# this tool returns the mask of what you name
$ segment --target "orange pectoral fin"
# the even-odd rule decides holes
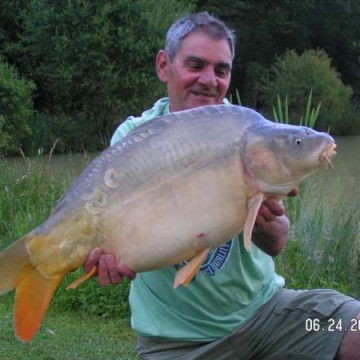
[[[249,199],[248,202],[247,207],[248,213],[245,221],[244,230],[244,244],[246,251],[250,251],[252,233],[255,222],[258,212],[259,209],[264,199],[264,195],[263,193],[259,193]]]
[[[173,286],[173,288],[177,288],[180,285],[186,286],[194,277],[197,273],[205,260],[208,254],[210,249],[208,248],[205,249],[198,253],[190,260],[188,264],[187,264],[177,272],[175,278]]]
[[[84,274],[79,277],[66,287],[66,290],[72,289],[76,289],[79,285],[95,276],[96,275],[98,270],[97,266],[94,266],[89,272]]]
[[[16,285],[16,292],[14,310],[14,326],[16,335],[20,341],[27,342],[34,336],[42,321],[54,293],[63,277],[62,276],[46,279],[33,265],[28,265],[21,271],[17,278]]]

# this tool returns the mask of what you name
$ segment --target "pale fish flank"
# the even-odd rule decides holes
[[[95,247],[102,247],[106,252],[114,253],[118,261],[122,261],[135,272],[143,272],[170,266],[189,259],[188,264],[177,272],[173,286],[187,285],[195,275],[210,251],[243,231],[246,251],[251,251],[251,236],[257,212],[262,202],[269,197],[280,199],[323,165],[329,165],[334,154],[335,143],[331,136],[304,127],[276,124],[265,119],[253,110],[238,106],[221,105],[193,109],[156,118],[137,128],[121,141],[101,153],[74,182],[58,203],[50,216],[45,222],[0,253],[0,295],[15,288],[14,330],[20,341],[28,341],[35,335],[53,295],[66,273],[82,266],[89,252]],[[75,282],[73,288],[92,275],[88,275]]]

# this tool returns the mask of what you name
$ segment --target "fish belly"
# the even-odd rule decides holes
[[[141,194],[133,194],[126,202],[121,204],[108,215],[106,228],[111,229],[108,235],[108,240],[111,250],[115,252],[118,261],[124,261],[134,272],[148,271],[175,264],[181,261],[190,259],[197,253],[206,248],[214,248],[241,232],[246,216],[246,206],[247,196],[239,165],[230,164],[224,167],[216,166],[198,170],[183,178],[175,178],[156,188],[151,188]]]

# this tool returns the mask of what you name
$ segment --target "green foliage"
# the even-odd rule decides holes
[[[268,73],[268,68],[257,61],[251,61],[244,66],[244,77],[241,86],[243,97],[246,102],[249,106],[253,108],[257,108],[260,102],[259,99],[259,94],[261,91],[262,79],[266,77]]]
[[[339,120],[336,124],[336,131],[337,135],[353,135],[360,134],[360,107],[353,107],[355,106],[349,104],[345,109],[340,119]]]
[[[360,268],[360,238],[359,234],[360,212],[358,205],[358,197],[350,191],[351,196],[336,199],[332,202],[328,199],[325,206],[324,198],[331,196],[326,188],[326,179],[320,175],[312,181],[309,180],[301,185],[299,197],[295,198],[290,198],[286,200],[287,213],[292,224],[291,234],[285,250],[282,255],[276,258],[276,267],[278,272],[286,278],[287,286],[291,288],[333,288],[356,297],[360,297],[359,286],[360,276],[358,276]]]
[[[58,180],[52,176],[48,169],[39,166],[34,162],[28,159],[23,159],[19,160],[18,171],[11,171],[14,167],[8,167],[7,163],[0,159],[0,247],[3,248],[37,226],[46,219],[55,203],[69,183],[69,180]]]
[[[19,41],[21,36],[22,26],[21,17],[22,19],[22,12],[26,7],[29,1],[25,0],[8,0],[6,1],[1,1],[0,4],[0,55],[5,55],[7,47],[11,46],[12,43]]]
[[[164,90],[156,77],[154,62],[157,51],[162,47],[166,30],[175,17],[191,7],[182,2],[171,0],[163,1],[125,0],[118,2],[103,0],[94,2],[87,0],[54,2],[49,0],[36,0],[29,3],[24,18],[24,32],[20,42],[8,49],[8,57],[19,58],[17,62],[23,73],[32,78],[37,85],[37,94],[36,108],[38,112],[49,116],[49,123],[55,123],[50,132],[55,138],[60,138],[64,148],[69,147],[77,151],[83,147],[90,148],[99,148],[100,144],[96,142],[100,134],[112,133],[115,124],[129,114],[138,113],[153,102]]]
[[[23,140],[23,145],[22,149],[27,155],[32,156],[45,152],[49,152],[54,142],[55,136],[56,122],[54,122],[52,117],[37,112],[33,112],[35,113],[29,118],[28,123],[31,132],[31,136]],[[69,120],[68,124],[72,124],[74,122]],[[61,140],[64,136],[62,133]]]
[[[23,140],[30,135],[30,129],[27,122],[29,118],[33,113],[32,92],[36,89],[32,82],[21,79],[18,75],[15,69],[7,64],[0,58],[0,153],[12,153],[17,152]]]
[[[303,110],[307,105],[305,102],[309,93],[312,89],[312,96],[315,103],[322,103],[322,111],[319,119],[323,128],[331,127],[332,132],[336,132],[337,122],[350,102],[350,98],[352,94],[351,88],[342,84],[338,74],[331,66],[331,61],[324,51],[320,50],[309,50],[299,56],[295,51],[287,51],[283,56],[279,57],[275,63],[271,68],[270,75],[264,81],[263,88],[265,104],[269,107],[276,102],[277,96],[283,97],[288,96],[292,100],[292,104],[290,108],[294,118],[299,117]]]

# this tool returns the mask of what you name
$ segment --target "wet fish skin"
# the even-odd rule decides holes
[[[254,111],[243,107],[222,105],[205,107],[167,115],[152,120],[139,127],[117,144],[101,153],[82,173],[59,201],[53,212],[43,224],[0,253],[0,294],[16,288],[14,326],[17,337],[23,341],[30,341],[42,320],[54,292],[66,273],[82,266],[89,251],[99,246],[114,254],[135,272],[148,271],[190,260],[189,264],[179,271],[174,282],[175,286],[187,284],[195,274],[211,249],[244,231],[245,246],[249,251],[252,229],[259,206],[269,196],[281,198],[333,157],[335,145],[331,136],[303,127],[277,124],[268,121]]]

